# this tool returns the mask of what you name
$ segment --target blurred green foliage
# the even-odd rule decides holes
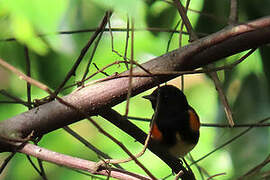
[[[70,30],[77,30],[93,28],[97,27],[106,10],[113,9],[114,13],[111,19],[112,27],[126,28],[127,13],[135,19],[135,28],[142,28],[152,27],[173,29],[179,20],[178,12],[170,5],[161,1],[147,0],[147,1],[104,0],[52,1],[0,0],[0,39],[15,37],[17,41],[0,41],[0,57],[25,73],[26,66],[24,49],[25,45],[30,49],[31,69],[32,77],[54,89],[60,84],[92,34],[88,32],[68,35],[56,35],[55,32]],[[236,123],[254,123],[268,116],[269,104],[269,56],[269,46],[265,46],[231,71],[218,72],[231,105]],[[240,176],[263,160],[269,152],[269,128],[257,128],[199,163],[197,163],[212,175],[226,171],[226,175],[221,176],[217,179],[230,179]],[[186,75],[185,92],[191,105],[197,110],[203,123],[227,123],[223,109],[212,81],[205,75]],[[189,17],[197,32],[212,33],[219,30],[226,25],[229,9],[229,2],[225,0],[208,0],[206,1],[191,1],[190,8],[203,12],[201,15],[192,11],[187,12]],[[44,136],[39,145],[55,151],[94,161],[100,160],[94,153],[65,132],[60,129]],[[137,31],[135,35],[135,58],[140,64],[154,57],[164,54],[170,37],[170,33],[142,31]],[[200,141],[192,153],[194,160],[198,159],[237,134],[244,129],[226,129],[202,127]],[[127,157],[118,146],[102,135],[88,121],[81,121],[70,126],[100,149],[114,158],[121,159]],[[0,179],[41,179],[27,161],[25,155],[17,154],[5,170]],[[258,1],[247,0],[240,3],[239,16],[241,22],[266,15],[270,11],[269,0]],[[27,99],[26,92],[26,83],[0,67],[0,88],[25,100]],[[111,51],[111,35],[106,31],[102,37],[93,60],[99,68],[122,59]],[[142,145],[105,120],[99,117],[93,117],[102,127],[128,147],[131,152],[136,153],[141,151]],[[141,98],[142,95],[149,94],[152,89],[131,99],[129,116],[150,118],[153,112],[149,102]],[[44,166],[49,179],[90,179],[88,177],[65,168],[44,162]],[[166,165],[150,152],[148,150],[140,160],[155,175],[160,178],[167,176],[171,171]],[[17,104],[0,104],[0,120],[4,120],[27,110],[27,108]],[[75,75],[68,83],[68,85],[81,80],[93,48],[91,47],[78,68]],[[114,42],[114,49],[124,55],[126,32],[113,32]],[[41,98],[48,94],[32,86],[32,99]],[[145,174],[132,162],[121,165],[130,171]],[[218,62],[217,65],[223,65],[234,61],[246,53],[244,52]],[[124,65],[117,65],[105,70],[109,74],[126,70]],[[178,48],[178,35],[172,35],[170,50]],[[133,122],[147,133],[149,126],[148,122]],[[121,113],[125,113],[126,101],[113,108]],[[196,168],[192,166],[197,178],[201,179],[200,175]],[[89,75],[97,70],[91,64]],[[63,95],[72,92],[72,88],[60,93]],[[0,94],[0,101],[9,99]],[[188,37],[184,36],[183,41],[185,45],[188,41]],[[0,155],[2,160],[8,155],[5,153]],[[101,73],[92,79],[104,77]],[[45,36],[37,36],[41,34],[48,34]]]

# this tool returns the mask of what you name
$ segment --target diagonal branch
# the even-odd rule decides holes
[[[113,177],[119,179],[146,180],[151,180],[148,177],[137,174],[123,170],[115,168],[111,168],[111,166],[109,170],[106,166],[101,166],[98,164],[94,162],[74,157],[62,154],[55,152],[27,143],[26,145],[19,150],[19,152],[33,156],[44,160],[50,162],[54,163],[61,166],[65,166],[74,169],[82,170],[87,171],[93,174],[103,175]]]

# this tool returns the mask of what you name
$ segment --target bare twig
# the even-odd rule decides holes
[[[127,118],[129,111],[129,105],[130,99],[132,88],[132,78],[133,70],[134,54],[134,19],[132,19],[131,22],[131,59],[130,64],[129,75],[130,75],[128,83],[128,90],[127,94],[126,107],[125,115]]]
[[[233,142],[234,141],[248,132],[254,128],[252,127],[250,127],[246,129],[240,133],[224,143],[213,150],[197,160],[190,164],[192,165],[199,162],[200,161],[204,159],[212,154],[218,150]],[[270,118],[270,117],[268,117],[264,119],[259,121],[258,123],[262,123],[269,120]]]
[[[96,64],[97,63],[93,63],[93,64],[97,70],[98,71],[106,76],[111,76],[108,74],[104,71],[100,71],[100,70]]]
[[[150,71],[145,74],[146,73],[133,73],[133,77],[153,77],[157,76],[176,75],[192,74],[203,73],[207,73],[219,71],[224,70],[228,70],[234,68],[234,67],[242,62],[256,50],[256,48],[252,48],[248,53],[243,56],[238,60],[232,63],[233,64],[225,65],[220,67],[216,67],[204,69],[188,71],[183,71],[175,72],[177,71],[164,72],[160,71],[156,72]],[[120,78],[129,77],[129,75],[125,75],[117,74],[118,75],[108,77],[97,81],[94,83],[106,81],[111,79]]]
[[[25,105],[27,107],[31,106],[31,103],[29,106],[28,102],[26,102],[19,98],[13,95],[12,95],[6,91],[2,89],[1,91],[0,89],[0,94],[2,94],[4,96],[9,97],[7,98],[11,99],[15,101],[0,101],[3,103],[16,103]],[[0,60],[1,62],[1,58]]]
[[[179,40],[179,48],[183,47],[182,46],[182,38],[183,34],[182,31],[183,33],[184,23],[182,22],[180,27]],[[184,75],[182,75],[181,78],[181,89],[184,93]],[[187,0],[186,3],[186,9],[185,7],[186,11],[185,13],[186,15],[187,18],[187,11],[189,7],[190,1],[191,0]]]
[[[169,51],[172,38],[175,32],[171,32],[169,38],[166,49],[166,51],[164,52],[168,53]],[[176,32],[178,25],[179,27],[180,21],[180,19],[175,26],[174,29]]]
[[[103,32],[103,28],[98,36],[98,37],[96,41],[93,49],[92,52],[90,59],[88,61],[84,74],[81,81],[83,82],[87,75],[89,71],[90,66],[94,56],[99,43],[102,37],[104,30]]]
[[[207,179],[207,180],[211,180],[215,177],[219,176],[226,175],[226,173],[220,173],[213,175],[208,178]]]
[[[186,14],[186,9],[183,7],[182,3],[178,0],[174,0],[174,3],[179,13],[190,36],[190,42],[194,41],[194,40],[198,39],[197,35],[196,35],[188,18]]]
[[[53,33],[43,34],[39,34],[36,36],[43,37],[41,36],[59,35],[64,35],[75,34],[84,33],[93,32],[97,31],[98,28],[88,28],[90,29],[73,30],[61,31]],[[160,32],[167,32],[171,33],[172,32],[178,33],[180,32],[171,29],[165,28],[148,27],[146,28],[137,28],[133,30],[138,31],[143,31]],[[104,31],[107,32],[111,31],[116,32],[125,32],[128,30],[125,28],[114,28],[108,29],[110,28],[105,28]],[[1,39],[0,38],[0,42],[3,42],[16,41],[16,38],[12,37],[9,38]],[[203,33],[196,33],[202,37],[206,36],[209,34]],[[188,35],[188,32],[184,32],[182,33]]]
[[[45,85],[36,80],[35,80],[28,76],[23,73],[17,69],[13,66],[4,61],[0,58],[0,65],[9,70],[15,74],[21,79],[22,79],[31,84],[45,91],[50,94],[53,94],[53,92]]]
[[[72,136],[82,143],[87,147],[93,151],[99,156],[106,159],[113,159],[110,156],[101,151],[93,145],[88,141],[81,136],[77,133],[67,126],[66,126],[62,128]],[[119,165],[117,164],[113,164],[116,165],[114,166],[120,169],[124,169]]]
[[[259,171],[269,163],[270,163],[270,155],[268,155],[264,161],[263,161],[259,164],[253,168],[251,169],[246,173],[242,176],[237,179],[239,180],[247,179],[249,177],[255,176]]]
[[[12,159],[16,153],[17,152],[11,152],[11,154],[6,158],[5,159],[0,168],[0,173],[1,175],[3,171],[10,161]]]
[[[25,55],[26,59],[25,57],[26,63],[26,72],[27,76],[31,77],[31,65],[30,61],[29,52],[28,48],[25,46]],[[30,109],[32,108],[31,103],[31,84],[27,82],[27,96],[28,108]]]
[[[127,57],[128,46],[129,40],[129,18],[127,15],[127,28],[126,39],[125,48],[124,57]],[[127,71],[129,69],[127,61],[127,59],[123,59],[126,61],[125,67],[126,65]],[[135,27],[133,27],[132,32],[133,30],[133,34],[134,32]]]
[[[31,156],[30,155],[26,155],[27,158],[31,165],[38,174],[42,177],[43,177],[41,172],[37,167],[31,158]]]
[[[175,180],[177,180],[184,174],[183,171],[179,171],[179,173],[177,173],[174,179]]]
[[[92,44],[100,32],[102,32],[102,28],[103,30],[107,23],[107,22],[111,15],[111,12],[106,12],[98,28],[95,32],[91,37],[90,39],[85,46],[81,51],[81,52],[75,63],[63,81],[55,91],[55,92],[53,93],[57,95],[62,89],[66,83],[71,77],[71,76],[75,75],[75,72],[89,48]]]
[[[201,126],[204,127],[209,127],[224,128],[237,128],[254,127],[269,127],[270,125],[270,123],[254,123],[240,124],[236,124],[232,127],[230,125],[226,124],[221,124],[205,123],[201,123]],[[128,119],[132,120],[136,120],[141,121],[149,122],[152,120],[148,118],[144,118],[128,116]]]

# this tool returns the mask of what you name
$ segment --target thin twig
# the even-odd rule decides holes
[[[176,75],[180,75],[178,76],[185,74],[193,74],[206,73],[219,71],[227,69],[231,69],[235,67],[237,65],[242,62],[251,54],[256,50],[256,48],[251,50],[247,53],[247,54],[243,56],[238,60],[232,63],[233,64],[225,65],[220,67],[216,67],[212,68],[195,70],[189,71],[177,71],[162,72],[160,71],[156,72],[150,71],[146,73],[148,74],[142,73],[133,73],[133,77],[152,77],[159,76]],[[107,81],[112,79],[128,77],[130,76],[128,75],[116,74],[118,75],[108,77],[103,79],[98,80],[94,83],[100,82]]]
[[[130,99],[132,88],[132,78],[133,70],[134,54],[134,19],[132,19],[131,22],[131,57],[130,66],[129,73],[130,77],[129,75],[128,86],[128,91],[127,95],[126,106],[125,117],[127,117],[129,112],[129,107]]]
[[[172,38],[175,32],[172,32],[171,31],[167,45],[166,50],[165,52],[168,53],[170,48],[170,43],[171,45]],[[179,25],[181,21],[179,20],[175,26],[174,29],[176,32],[176,30]]]
[[[84,74],[81,81],[85,81],[84,80],[86,77],[89,71],[90,66],[93,59],[98,46],[101,39],[104,31],[103,32],[103,28],[98,36],[97,40],[96,41],[93,49],[92,52],[90,59],[88,61]]]
[[[1,91],[0,89],[0,94],[2,94],[4,96],[9,97],[7,98],[11,99],[15,101],[0,101],[2,103],[16,103],[25,105],[27,107],[31,106],[31,103],[29,106],[28,102],[26,102],[19,98],[13,95],[12,95],[6,91],[2,89]],[[1,58],[0,60],[1,62]]]
[[[246,129],[237,135],[227,141],[213,150],[197,160],[190,164],[192,165],[199,162],[200,161],[204,159],[212,154],[218,150],[233,142],[234,141],[248,132],[254,128],[252,127],[250,127]],[[270,118],[270,117],[268,117],[264,119],[258,122],[258,123],[262,123],[269,120]]]
[[[174,0],[174,3],[179,13],[190,36],[190,40],[189,41],[191,42],[198,39],[198,38],[192,27],[192,26],[186,14],[186,10],[183,6],[181,2],[178,0]]]
[[[183,47],[182,46],[182,39],[183,35],[182,31],[183,33],[184,24],[182,21],[180,28],[180,29],[179,33],[180,31],[179,36],[179,48]],[[179,76],[181,77],[181,89],[184,93],[184,75]],[[187,17],[187,12],[189,7],[190,1],[191,0],[187,0],[186,3],[186,9],[185,7],[186,11],[185,13]]]
[[[31,84],[45,91],[51,95],[52,94],[54,93],[47,87],[47,86],[36,80],[35,80],[28,76],[23,73],[13,66],[9,64],[0,58],[0,65],[9,70],[15,74],[21,79],[22,79]]]
[[[204,180],[204,177],[202,167],[200,166],[196,163],[195,166],[196,167],[198,172],[199,172],[200,175],[202,180]],[[194,159],[192,155],[190,154],[192,153],[187,154],[190,156],[188,156],[190,161],[193,162],[194,162]],[[208,174],[207,171],[206,173]]]
[[[17,152],[11,152],[11,154],[6,158],[5,159],[0,168],[0,173],[1,175],[3,171],[10,161],[12,159],[16,153]]]
[[[37,167],[29,155],[26,155],[27,158],[31,165],[38,174],[42,177],[43,177],[41,172]]]
[[[75,62],[73,66],[66,76],[65,78],[56,90],[54,92],[56,96],[62,89],[66,83],[71,77],[71,76],[75,75],[75,72],[77,68],[83,59],[89,48],[92,44],[100,32],[102,32],[102,28],[103,30],[107,23],[107,22],[111,15],[111,12],[106,12],[98,28],[93,35],[92,35],[87,43],[81,51],[80,55],[79,56]]]
[[[127,26],[126,41],[125,46],[124,57],[127,57],[128,46],[129,40],[129,18],[127,15]],[[125,65],[128,71],[128,68],[129,70],[128,63],[125,64]],[[123,59],[126,61],[127,62],[127,59]],[[134,31],[134,26],[132,30]]]
[[[93,63],[93,64],[97,70],[98,71],[106,76],[111,76],[109,74],[103,71],[100,71],[99,67],[95,64],[97,63]]]
[[[217,91],[219,95],[219,97],[223,105],[226,116],[229,124],[233,127],[235,123],[234,122],[232,114],[232,111],[228,102],[228,100],[223,90],[222,85],[218,77],[217,72],[209,72],[208,75],[210,76],[214,83]],[[208,67],[210,66],[206,67],[206,70]]]
[[[85,146],[93,151],[99,156],[106,159],[113,159],[110,156],[101,151],[93,145],[88,141],[81,136],[77,133],[67,126],[66,126],[62,128],[64,129],[64,130],[79,141],[85,145]],[[114,166],[120,169],[124,169],[119,165],[117,164],[113,164],[116,165]]]
[[[25,52],[26,68],[26,75],[30,77],[31,77],[31,66],[29,52],[28,48],[25,45]],[[32,108],[31,103],[31,84],[27,82],[27,95],[28,109],[31,109]]]
[[[219,173],[214,175],[213,175],[208,178],[207,180],[211,180],[215,177],[219,176],[226,175],[226,173]]]
[[[270,123],[250,123],[240,124],[236,124],[232,127],[230,125],[226,124],[222,124],[206,123],[201,123],[200,126],[205,127],[209,127],[224,128],[238,128],[255,127],[269,127],[270,125]],[[144,118],[128,116],[128,119],[133,120],[148,122],[152,121],[151,120],[150,118]]]
[[[240,180],[247,179],[249,177],[255,176],[256,174],[257,173],[264,167],[269,163],[270,163],[270,155],[268,155],[264,161],[263,161],[259,164],[253,168],[251,169],[246,173],[242,176],[237,179]]]
[[[37,36],[41,37],[45,36],[60,35],[66,35],[73,34],[86,33],[93,32],[97,31],[98,28],[87,28],[89,29],[73,30],[61,31],[53,33],[43,34],[38,34]],[[138,31],[143,31],[160,32],[164,32],[171,33],[171,32],[180,33],[177,31],[175,31],[171,29],[165,28],[148,27],[146,28],[138,28],[133,30]],[[116,32],[125,32],[128,30],[125,28],[111,28],[111,31]],[[16,38],[12,37],[8,38],[0,39],[0,42],[5,42],[16,41]],[[200,37],[204,37],[208,35],[209,34],[203,33],[197,33]],[[105,32],[109,32],[110,30],[109,28],[105,28],[104,30]],[[183,34],[188,35],[188,32],[183,32]],[[194,9],[193,11],[195,11]]]

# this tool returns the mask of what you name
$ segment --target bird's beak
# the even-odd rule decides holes
[[[155,97],[151,94],[149,95],[143,96],[141,97],[147,99],[151,101],[155,100]]]

